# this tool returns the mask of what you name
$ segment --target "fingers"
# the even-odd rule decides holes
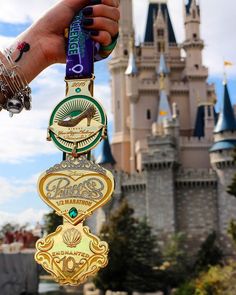
[[[118,0],[90,0],[89,6],[90,5],[97,5],[102,4],[115,7],[118,8],[120,3],[120,1]]]
[[[89,6],[84,8],[83,11],[84,16],[95,17],[103,17],[108,18],[116,22],[118,22],[120,18],[120,14],[119,9],[118,9],[114,7],[101,4],[102,5]]]
[[[119,26],[117,22],[112,20],[108,18],[100,17],[95,17],[93,18],[87,18],[83,20],[83,24],[84,28],[91,30],[100,31],[104,31],[108,32],[111,36],[112,37],[118,34]]]
[[[99,43],[104,46],[108,46],[112,42],[112,38],[110,34],[108,32],[104,31],[92,31],[91,33],[91,37],[94,41]]]

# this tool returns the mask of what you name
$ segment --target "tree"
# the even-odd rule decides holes
[[[156,251],[155,237],[152,235],[150,227],[145,220],[139,222],[133,217],[134,209],[130,208],[126,200],[124,199],[117,210],[111,215],[107,223],[103,227],[101,231],[101,237],[108,242],[110,250],[108,256],[109,262],[108,266],[99,272],[95,279],[95,283],[97,287],[103,290],[126,291],[130,293],[134,291],[146,292],[157,291],[157,286],[156,271],[153,269],[156,263],[155,259],[159,256]]]
[[[186,239],[185,235],[181,232],[172,236],[170,240],[167,242],[163,252],[163,257],[164,261],[163,265],[164,275],[163,279],[165,280],[165,288],[163,291],[167,293],[169,289],[178,287],[186,281],[189,277],[189,269],[190,271],[189,259],[184,246]]]
[[[229,223],[228,233],[231,237],[233,241],[235,244],[236,246],[236,222],[235,220],[231,220],[230,225]]]
[[[203,243],[201,246],[200,250],[198,251],[195,266],[194,268],[196,273],[200,273],[199,272],[208,270],[210,266],[214,266],[220,264],[222,260],[223,256],[223,253],[216,243],[217,241],[217,237],[215,232],[212,232]]]
[[[44,219],[45,227],[46,232],[49,234],[55,231],[57,227],[63,223],[63,218],[55,213],[55,211],[53,211],[49,213],[44,215]]]

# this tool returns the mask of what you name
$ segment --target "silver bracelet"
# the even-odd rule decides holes
[[[0,59],[0,90],[1,94],[5,97],[6,101],[7,102],[0,106],[0,110],[5,109],[9,112],[10,116],[20,113],[23,109],[30,110],[31,108],[31,104],[32,100],[31,95],[31,90],[25,77],[19,66],[14,63],[12,59],[10,50],[5,50],[4,55],[5,53],[5,58],[9,65],[9,69]]]

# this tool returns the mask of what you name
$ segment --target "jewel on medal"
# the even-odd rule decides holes
[[[74,219],[75,218],[78,216],[78,210],[74,207],[70,209],[69,212],[69,216]]]

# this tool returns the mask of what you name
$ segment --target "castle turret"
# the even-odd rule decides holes
[[[109,139],[107,136],[107,138],[103,140],[102,144],[101,153],[96,162],[100,165],[108,169],[112,169],[116,163],[116,162],[112,154],[111,148],[110,146]]]
[[[120,8],[121,18],[119,23],[120,27],[119,29],[120,33],[118,43],[114,51],[112,60],[109,62],[109,66],[111,73],[112,102],[112,111],[114,115],[114,130],[112,144],[112,150],[117,162],[116,167],[117,169],[121,169],[125,171],[130,171],[130,134],[128,118],[130,117],[130,106],[129,99],[126,94],[126,81],[125,72],[127,68],[129,48],[130,39],[134,36],[133,23],[132,0],[122,0],[120,4]]]
[[[156,46],[156,52],[158,53],[167,51],[169,46],[168,45],[169,40],[168,39],[168,22],[166,21],[167,17],[164,17],[164,15],[161,8],[161,4],[158,4],[158,12],[156,17],[154,13],[153,18],[154,18],[153,23],[154,46]]]
[[[132,4],[132,0],[122,0],[120,4],[120,11],[119,32],[119,41],[114,51],[113,56],[121,57],[122,56],[128,56],[129,43],[130,37],[134,34],[133,25],[133,17]]]
[[[162,133],[163,129],[163,125],[165,121],[170,120],[172,117],[167,93],[169,93],[169,80],[168,73],[169,75],[169,70],[166,64],[165,58],[163,53],[161,53],[160,58],[159,66],[157,67],[157,71],[159,83],[159,91],[158,110],[156,123],[155,121],[152,126],[152,131],[153,135],[156,135]]]
[[[152,43],[156,40],[164,41],[167,36],[168,43],[174,45],[172,44],[176,44],[176,39],[169,13],[166,1],[160,0],[150,0],[149,3],[147,22],[145,34],[144,42],[151,43]],[[159,52],[162,52],[164,48],[161,44],[157,47],[159,48]],[[156,25],[160,24],[160,28]],[[167,35],[164,34],[167,33]]]
[[[200,8],[196,1],[197,0],[188,0],[187,4],[184,8],[185,34],[185,40],[183,44],[183,48],[186,54],[186,63],[184,73],[185,79],[189,81],[189,120],[190,133],[189,135],[193,136],[193,131],[196,123],[196,119],[198,106],[198,97],[200,97],[202,103],[208,103],[207,85],[206,81],[208,76],[208,70],[203,66],[202,61],[202,51],[204,47],[204,43],[200,35]]]
[[[130,170],[132,173],[136,171],[135,148],[135,145],[137,140],[136,119],[137,119],[136,112],[136,104],[138,101],[138,69],[136,64],[134,48],[134,38],[132,38],[130,42],[129,58],[128,65],[128,66],[125,73],[126,75],[126,95],[128,96],[130,103],[130,157]]]
[[[214,143],[210,151],[211,165],[212,163],[213,168],[217,173],[219,181],[218,196],[219,220],[220,233],[223,235],[227,235],[227,230],[230,220],[235,217],[236,207],[236,199],[232,196],[227,193],[227,187],[231,184],[235,171],[236,166],[233,160],[233,153],[236,147],[236,121],[234,112],[231,104],[227,84],[225,81],[224,86],[224,90],[223,105],[214,132]]]

